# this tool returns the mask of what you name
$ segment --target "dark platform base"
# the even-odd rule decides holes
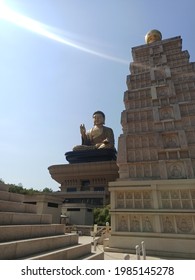
[[[109,161],[113,160],[116,161],[117,155],[117,153],[115,149],[98,149],[96,150],[89,150],[77,151],[73,151],[65,153],[66,160],[70,163],[79,163],[90,162]]]

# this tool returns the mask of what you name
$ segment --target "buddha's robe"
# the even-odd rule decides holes
[[[104,126],[100,128],[99,128],[95,126],[87,132],[83,138],[82,136],[82,145],[75,146],[73,149],[73,151],[83,150],[100,149],[104,148],[109,149],[114,149],[114,136],[113,131],[111,128]]]

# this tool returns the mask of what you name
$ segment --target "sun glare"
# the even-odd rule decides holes
[[[84,52],[109,60],[124,64],[128,64],[129,63],[125,60],[112,56],[99,52],[83,46],[66,38],[60,36],[52,31],[52,28],[49,26],[32,19],[12,10],[12,9],[5,5],[4,1],[0,0],[0,19],[3,20],[10,22],[20,27],[50,39],[63,44],[77,49]]]

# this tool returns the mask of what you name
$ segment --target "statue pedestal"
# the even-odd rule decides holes
[[[92,150],[86,150],[76,151],[72,151],[65,153],[66,160],[70,163],[76,163],[93,162],[108,161],[112,161],[112,160],[116,161],[116,155],[117,153],[115,149],[96,149]]]
[[[101,207],[110,203],[110,198],[108,190],[108,182],[116,180],[118,177],[118,167],[115,160],[107,161],[75,163],[73,164],[64,164],[54,165],[49,167],[49,172],[52,178],[61,185],[60,187],[61,191],[57,194],[64,198],[61,200],[66,200],[66,203],[83,203],[88,204],[94,207]]]

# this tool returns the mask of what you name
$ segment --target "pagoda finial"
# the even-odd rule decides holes
[[[155,29],[154,29],[152,30],[151,30],[148,32],[147,33],[145,36],[145,42],[148,44],[158,41],[161,41],[162,37],[162,36],[161,32]]]

